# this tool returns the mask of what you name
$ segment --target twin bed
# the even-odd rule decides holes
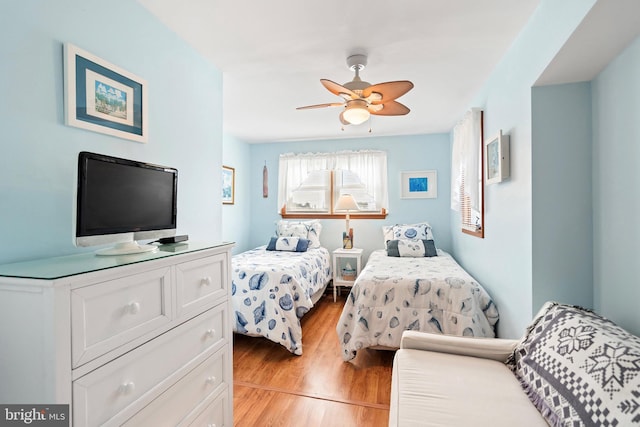
[[[324,292],[332,276],[329,250],[320,246],[319,237],[321,228],[318,222],[291,223],[279,221],[276,233],[287,249],[270,245],[262,246],[232,257],[232,297],[235,317],[234,332],[252,336],[261,336],[280,344],[296,355],[302,355],[302,332],[300,320],[314,305]],[[289,237],[308,240],[308,248],[304,251],[296,252],[291,245],[291,240],[300,241]]]
[[[357,351],[369,347],[398,349],[403,330],[413,330],[459,336],[494,337],[494,326],[498,319],[498,313],[491,297],[449,254],[437,249],[437,256],[416,258],[388,256],[386,250],[376,250],[371,254],[365,267],[357,279],[349,294],[337,326],[337,331],[344,361],[356,357]]]
[[[450,335],[484,337],[494,337],[498,314],[495,304],[484,288],[472,277],[446,252],[435,248],[430,226],[421,224],[384,227],[386,249],[372,252],[365,267],[354,283],[336,327],[344,361],[354,358],[359,350],[366,348],[398,349],[403,330],[417,330]],[[299,319],[313,307],[331,279],[331,265],[329,251],[319,245],[319,222],[303,223],[306,230],[281,220],[277,228],[277,237],[300,236],[318,237],[307,251],[269,250],[264,246],[233,256],[233,301],[236,321],[234,332],[254,336],[261,336],[280,344],[296,355],[302,355],[302,332]]]

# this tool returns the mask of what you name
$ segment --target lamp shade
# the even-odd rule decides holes
[[[348,106],[346,110],[345,110],[343,114],[343,118],[351,124],[358,125],[363,123],[370,118],[370,114],[366,107],[358,106]]]
[[[359,208],[355,200],[352,195],[348,194],[342,194],[339,198],[335,207],[335,210],[344,210],[348,211],[359,210]]]

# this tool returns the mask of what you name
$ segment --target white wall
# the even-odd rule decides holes
[[[594,277],[595,309],[637,335],[640,335],[640,315],[638,309],[640,298],[640,248],[640,222],[638,218],[640,210],[640,105],[640,38],[638,38],[592,82],[593,116],[593,139],[594,227],[593,231],[594,247]]]
[[[216,241],[220,239],[221,212],[220,177],[222,142],[222,77],[219,71],[165,27],[135,1],[120,1],[105,3],[76,0],[32,0],[3,3],[0,19],[3,35],[0,41],[0,91],[2,98],[0,120],[2,135],[0,162],[0,235],[4,243],[0,248],[0,263],[73,253],[81,250],[73,247],[74,227],[73,219],[78,152],[85,150],[175,167],[179,170],[178,197],[178,233],[190,235],[192,239]],[[63,46],[68,41],[148,81],[149,143],[143,144],[64,125]]]

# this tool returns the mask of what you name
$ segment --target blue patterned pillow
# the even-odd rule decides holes
[[[526,336],[516,348],[509,364],[528,396],[550,425],[555,426],[623,426],[640,423],[640,338],[631,334],[612,322],[586,309],[557,303],[548,303],[528,329]]]
[[[304,238],[296,237],[272,237],[269,242],[267,246],[266,250],[271,251],[279,251],[302,252],[306,252],[308,248],[309,240]]]

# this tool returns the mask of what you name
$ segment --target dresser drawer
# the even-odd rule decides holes
[[[194,421],[188,424],[189,427],[232,427],[233,423],[231,419],[231,414],[227,410],[230,406],[227,401],[229,397],[227,393],[223,393],[223,394],[215,398]]]
[[[91,426],[104,424],[118,425],[143,408],[214,351],[230,344],[227,304],[222,304],[169,331],[155,339],[118,358],[73,382],[73,407],[74,425]]]
[[[218,255],[178,264],[176,266],[176,316],[179,317],[195,314],[209,306],[213,305],[217,300],[221,300],[227,297],[227,291],[226,268],[227,259],[225,254]]]
[[[71,290],[71,325],[72,347],[72,366],[77,367],[103,354],[151,331],[171,321],[171,305],[170,268],[163,268]]]
[[[229,387],[230,379],[224,377],[230,374],[225,368],[227,362],[228,348],[224,347],[195,368],[164,393],[147,406],[143,410],[127,421],[124,425],[129,427],[150,426],[176,426],[207,399]]]

